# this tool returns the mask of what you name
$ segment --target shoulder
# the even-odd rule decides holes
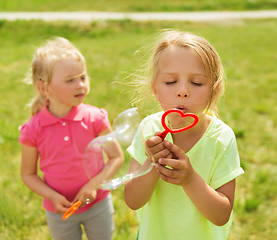
[[[41,118],[41,114],[39,113],[37,113],[37,114],[33,116],[26,122],[21,126],[19,128],[20,134],[19,138],[19,142],[27,145],[34,146],[36,145],[36,140],[40,133],[42,128]]]
[[[103,108],[99,108],[95,106],[87,104],[82,104],[80,107],[79,111],[83,112],[84,113],[92,113],[96,114],[101,113],[107,113],[107,111]]]
[[[157,112],[159,113],[155,113],[150,115],[146,117],[142,120],[141,124],[146,125],[157,125],[158,123],[158,126],[161,122],[161,119],[163,112]]]
[[[163,113],[164,112],[160,112],[148,116],[143,119],[139,125],[139,126],[133,139],[133,143],[131,144],[140,144],[142,139],[146,139],[151,136],[153,136],[155,132],[160,131],[162,130],[162,126],[160,122],[161,117]]]
[[[97,135],[104,129],[110,127],[110,121],[109,123],[108,113],[104,108],[100,108],[90,105],[86,104],[82,104],[81,106],[81,110],[80,111],[82,115],[82,121],[87,125],[92,125],[96,135]]]
[[[158,131],[163,131],[163,128],[161,123],[161,119],[163,112],[159,112],[148,116],[143,119],[140,125],[141,131],[142,129],[143,134],[145,137],[153,135],[153,133],[157,132]]]
[[[92,120],[106,118],[108,117],[108,112],[103,108],[98,108],[98,107],[87,104],[82,104],[80,107],[79,112],[84,115],[83,116],[84,118]]]
[[[40,112],[38,113],[37,114],[33,116],[20,127],[21,131],[24,128],[35,129],[39,128],[41,125],[41,121],[43,117],[41,113]]]
[[[206,136],[207,136],[212,140],[216,141],[216,142],[220,143],[226,147],[232,142],[236,142],[235,135],[233,131],[230,126],[229,126],[221,120],[218,118],[214,116],[211,121],[209,130],[207,132]]]

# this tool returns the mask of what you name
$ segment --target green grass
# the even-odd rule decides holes
[[[248,10],[271,9],[277,9],[277,2],[274,0],[200,0],[154,0],[150,1],[146,0],[135,1],[125,0],[95,0],[91,1],[87,0],[61,0],[57,1],[53,0],[39,0],[33,1],[11,0],[7,1],[2,0],[0,4],[0,11],[77,11],[114,11],[118,12],[123,11],[139,12],[154,11],[197,11],[226,10]]]
[[[87,66],[91,81],[91,92],[85,102],[108,109],[111,121],[122,111],[131,107],[129,101],[131,93],[129,88],[115,82],[129,82],[125,77],[137,70],[155,37],[155,33],[164,28],[174,28],[199,34],[207,38],[217,49],[223,61],[228,79],[226,92],[219,105],[220,115],[223,120],[233,128],[237,136],[242,165],[246,173],[238,179],[236,198],[234,209],[235,214],[230,240],[260,240],[273,239],[277,234],[276,224],[277,220],[276,198],[277,192],[276,136],[277,110],[276,103],[277,79],[276,58],[277,48],[275,41],[277,37],[277,20],[255,20],[214,23],[160,22],[150,22],[138,23],[125,20],[117,22],[101,22],[84,25],[64,23],[44,23],[40,21],[26,22],[22,21],[12,22],[0,21],[0,28],[1,43],[0,48],[0,70],[2,78],[0,89],[0,151],[1,155],[0,176],[0,239],[8,240],[27,239],[37,239],[41,240],[50,239],[43,209],[41,205],[41,198],[30,192],[23,184],[20,179],[20,146],[17,141],[19,135],[18,128],[30,115],[24,105],[33,97],[33,87],[22,83],[28,71],[35,48],[44,43],[48,39],[57,35],[66,37],[74,43],[83,53],[87,60]],[[137,224],[135,213],[127,208],[123,199],[123,187],[112,192],[116,211],[115,215],[116,229],[113,239],[120,240],[126,240],[135,239]],[[128,165],[128,159],[122,171],[126,172]],[[140,48],[140,55],[133,54]]]

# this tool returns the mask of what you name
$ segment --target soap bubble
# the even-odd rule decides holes
[[[97,137],[90,142],[86,149],[84,156],[84,166],[89,177],[92,178],[99,173],[108,161],[107,149],[111,149],[115,146],[115,142],[119,143],[123,150],[130,145],[137,130],[141,119],[137,111],[137,108],[131,108],[119,114],[114,123],[114,131],[106,135]],[[188,130],[197,124],[198,118],[195,114],[185,113],[179,109],[170,109],[164,113],[161,119],[161,123],[165,130],[159,135],[163,140],[168,133],[177,133]],[[145,152],[148,158],[140,168],[132,172],[122,174],[122,170],[118,171],[120,176],[111,180],[107,179],[100,184],[100,189],[106,190],[115,189],[129,180],[143,175],[151,171],[154,164],[154,160],[145,145],[145,141],[143,138],[143,126],[140,130],[141,139],[145,147]],[[126,173],[129,170],[125,170]],[[170,122],[174,124],[169,124]]]
[[[97,137],[91,141],[88,145],[86,149],[83,157],[84,167],[89,178],[91,179],[100,172],[108,161],[108,157],[106,153],[106,149],[110,149],[115,146],[115,142],[119,143],[119,144],[124,151],[131,143],[140,123],[141,119],[138,113],[137,108],[131,108],[119,114],[115,120],[113,126],[113,131],[106,135],[101,136]],[[153,166],[145,166],[138,171],[130,173],[122,174],[122,170],[119,171],[120,177],[117,177],[111,180],[107,179],[100,184],[100,189],[105,190],[115,189],[125,183],[126,181],[142,175],[150,171]],[[127,169],[125,172],[129,170]]]
[[[137,111],[137,108],[131,108],[119,114],[115,121],[114,122],[114,133],[115,137],[120,144],[120,145],[124,147],[128,147],[131,143],[134,136],[138,128],[141,119]]]

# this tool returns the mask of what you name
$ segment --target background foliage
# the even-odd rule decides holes
[[[43,209],[41,205],[41,198],[29,191],[22,183],[20,177],[20,146],[17,141],[19,135],[18,128],[30,117],[26,105],[33,95],[33,87],[22,82],[29,70],[33,53],[37,47],[53,36],[62,36],[67,38],[79,48],[86,58],[87,66],[91,81],[91,92],[85,102],[108,109],[111,122],[121,112],[131,107],[130,100],[132,89],[121,83],[127,83],[131,80],[127,77],[142,66],[148,55],[148,50],[161,29],[172,28],[192,32],[203,36],[209,40],[218,51],[224,64],[227,77],[226,92],[219,105],[219,112],[222,119],[235,130],[242,163],[245,174],[239,178],[234,209],[235,216],[230,239],[270,240],[277,236],[276,224],[277,220],[276,198],[277,192],[276,182],[277,178],[276,130],[277,116],[277,106],[276,101],[277,81],[276,56],[277,20],[267,19],[268,20],[228,21],[216,23],[158,22],[104,21],[86,24],[57,22],[49,23],[38,21],[27,22],[23,21],[9,22],[0,20],[0,70],[2,78],[0,89],[0,154],[1,158],[0,171],[0,239],[8,240],[25,239],[50,239]],[[112,192],[116,211],[115,217],[116,227],[114,239],[123,240],[135,239],[137,224],[135,213],[127,208],[123,199],[123,187]],[[21,5],[27,2],[1,1],[0,7],[6,10],[27,10]],[[49,4],[47,10],[51,9],[54,3],[59,1],[36,1],[30,9],[41,10]],[[64,4],[64,8],[57,7],[56,10],[72,10]],[[101,2],[106,5],[110,1],[93,1],[97,4]],[[128,155],[124,168],[128,168]],[[119,7],[114,10],[131,10]],[[257,4],[262,1],[252,1]],[[219,5],[216,9],[222,9]],[[138,54],[133,54],[138,50]]]
[[[114,11],[118,12],[123,11],[137,12],[154,11],[158,12],[163,11],[210,11],[219,10],[223,11],[228,10],[248,10],[271,9],[277,9],[277,2],[274,0],[202,0],[161,0],[142,0],[138,1],[122,0],[95,0],[91,1],[87,0],[38,0],[34,1],[24,0],[2,0],[0,3],[0,11],[77,11]]]

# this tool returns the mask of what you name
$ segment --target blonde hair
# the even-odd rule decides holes
[[[200,58],[203,64],[208,78],[212,82],[211,94],[211,98],[206,110],[206,111],[211,110],[217,114],[217,109],[216,105],[220,97],[224,91],[224,77],[225,79],[224,69],[219,56],[217,52],[211,44],[207,40],[202,37],[189,33],[173,30],[167,30],[162,33],[159,41],[155,45],[153,49],[153,53],[149,61],[147,69],[145,71],[148,75],[148,77],[141,78],[140,81],[135,82],[141,86],[136,88],[138,92],[141,90],[147,85],[148,89],[151,89],[151,86],[155,83],[157,76],[159,67],[159,63],[161,54],[164,50],[170,46],[176,46],[186,48],[190,48],[194,50]],[[138,102],[141,100],[135,97],[134,102]],[[142,96],[142,92],[135,94],[138,96]]]
[[[66,39],[61,37],[57,37],[54,39],[48,41],[46,45],[39,48],[36,51],[32,61],[32,71],[31,75],[32,83],[36,86],[37,81],[43,81],[46,85],[50,84],[52,78],[53,68],[55,64],[59,61],[67,59],[71,59],[79,61],[83,64],[85,71],[86,69],[86,64],[85,59],[78,49],[69,41]],[[34,115],[41,111],[47,101],[46,97],[39,93],[33,100],[31,104],[31,114]]]

